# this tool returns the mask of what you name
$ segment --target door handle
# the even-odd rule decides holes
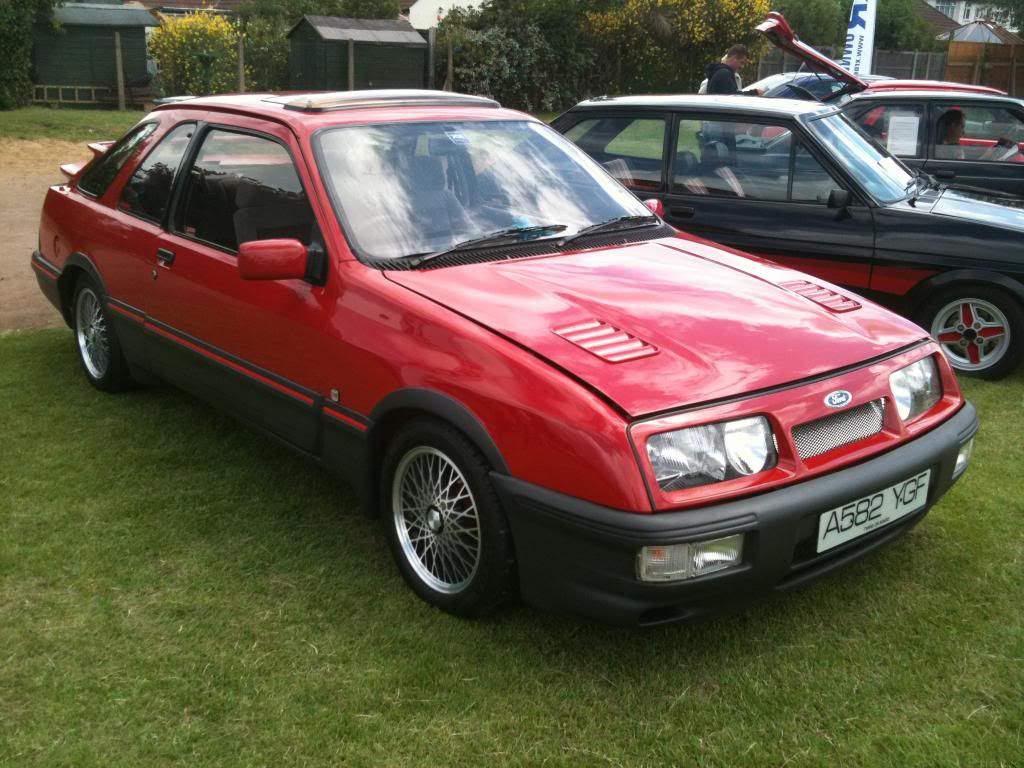
[[[933,175],[939,179],[952,179],[956,177],[955,171],[951,170],[936,170]]]
[[[175,253],[169,250],[162,248],[158,248],[156,254],[157,260],[160,266],[166,267],[170,267],[173,263],[175,259]]]
[[[695,209],[691,206],[672,206],[668,209],[671,215],[682,218],[692,218],[695,214]]]

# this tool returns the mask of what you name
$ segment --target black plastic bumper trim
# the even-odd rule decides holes
[[[491,473],[508,515],[517,550],[522,594],[526,601],[545,608],[576,613],[609,622],[630,625],[662,623],[730,610],[828,574],[891,542],[903,532],[914,526],[955,482],[952,476],[958,450],[978,429],[977,411],[967,402],[951,419],[912,441],[859,464],[754,497],[684,511],[646,514],[619,511],[547,490],[499,473]],[[894,484],[926,469],[933,470],[928,502],[922,510],[829,551],[802,556],[821,513]],[[641,546],[718,538],[739,532],[745,533],[743,566],[684,582],[661,584],[640,582],[636,576],[636,556]]]

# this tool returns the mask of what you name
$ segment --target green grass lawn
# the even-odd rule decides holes
[[[119,138],[129,128],[141,119],[144,113],[140,110],[130,110],[123,112],[111,110],[37,107],[28,107],[20,109],[0,112],[0,139],[55,139],[84,142]]]
[[[427,608],[406,589],[392,564],[378,525],[359,516],[352,494],[320,471],[185,395],[156,388],[111,397],[89,388],[80,372],[68,330],[0,335],[0,766],[477,766],[481,765],[654,766],[1020,766],[1024,757],[1024,374],[998,384],[967,382],[965,388],[982,412],[983,426],[969,474],[909,536],[835,577],[741,614],[698,624],[641,632],[601,627],[516,606],[496,620],[468,623]]]

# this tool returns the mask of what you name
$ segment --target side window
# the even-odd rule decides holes
[[[574,126],[564,135],[604,166],[606,170],[626,187],[637,190],[658,190],[661,186],[664,158],[665,120],[661,118],[608,117],[585,120]]]
[[[801,144],[797,147],[794,157],[794,166],[791,198],[792,202],[806,202],[827,204],[830,192],[842,187]]]
[[[93,196],[99,197],[106,191],[126,162],[144,140],[150,136],[157,128],[158,123],[147,123],[137,127],[115,144],[101,157],[84,172],[77,185],[79,189]]]
[[[313,214],[290,155],[283,146],[267,138],[215,129],[207,133],[189,175],[186,188],[176,216],[175,228],[184,234],[232,251],[246,241],[278,238],[295,238],[307,245],[311,243],[314,226]]]
[[[195,129],[195,124],[187,123],[176,127],[166,135],[140,165],[122,190],[118,208],[155,222],[161,221],[168,205],[172,184],[179,165]]]
[[[693,194],[775,201],[786,201],[788,197],[790,159],[792,133],[784,126],[769,124],[681,119],[679,125],[673,168],[672,191],[681,194]]]
[[[933,157],[943,160],[959,160],[1024,163],[1021,151],[1024,140],[1024,122],[1019,114],[1001,106],[956,106],[938,107],[935,127]]]
[[[923,105],[901,104],[886,104],[872,107],[857,116],[855,122],[865,133],[892,154],[899,157],[918,158],[923,157],[925,129],[924,110]]]

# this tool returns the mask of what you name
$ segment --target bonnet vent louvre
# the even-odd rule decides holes
[[[555,334],[606,361],[613,363],[624,362],[657,354],[658,348],[630,334],[602,321],[594,319],[580,322],[552,329]]]
[[[783,283],[779,286],[804,297],[833,312],[840,313],[855,310],[861,307],[860,303],[835,291],[823,287],[808,281],[801,280]]]

